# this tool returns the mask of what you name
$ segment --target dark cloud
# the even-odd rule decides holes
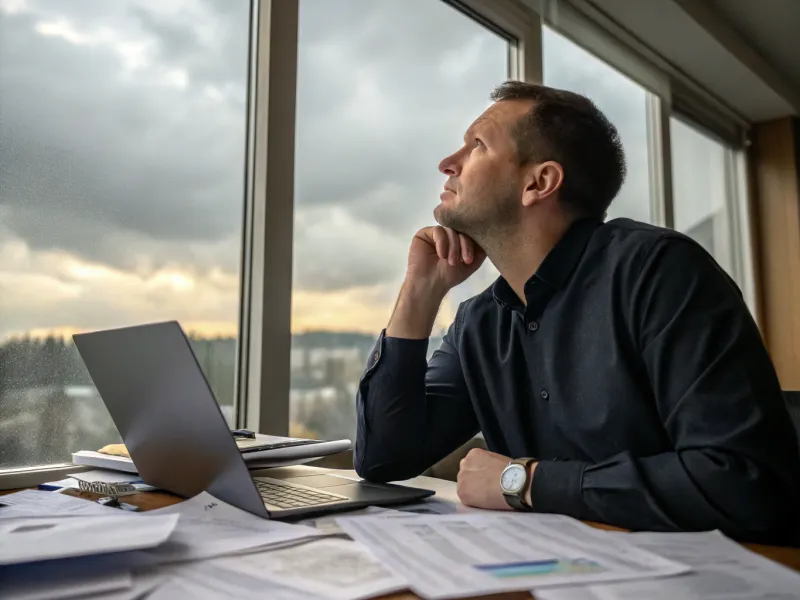
[[[31,12],[0,14],[0,211],[7,233],[23,238],[34,249],[57,249],[120,268],[180,264],[200,273],[215,266],[235,274],[238,265],[243,199],[244,131],[249,4],[243,0],[206,0],[197,2],[72,0],[30,3]],[[440,159],[458,147],[464,129],[486,107],[491,89],[506,78],[506,43],[446,5],[430,0],[301,0],[297,99],[295,281],[297,289],[328,290],[393,281],[403,274],[408,239],[418,227],[429,223],[444,178],[436,171]],[[641,139],[644,106],[634,106],[581,56],[564,47],[557,53],[558,71],[587,86],[622,131],[632,165],[629,189],[638,189],[647,165],[643,149],[630,147]],[[85,39],[80,44],[36,32],[37,24],[66,18]],[[141,59],[149,61],[145,68],[131,69]],[[142,55],[131,54],[138,43]]]
[[[73,44],[59,37],[38,34],[35,27],[46,21],[33,12],[2,16],[2,60],[0,72],[0,203],[14,210],[6,211],[5,224],[35,249],[61,249],[124,268],[132,265],[118,239],[123,234],[155,242],[214,243],[239,235],[243,202],[244,108],[241,102],[208,98],[197,81],[185,89],[169,84],[170,73],[160,65],[142,72],[125,70],[124,59],[113,46],[115,40],[97,41],[101,34],[79,19],[72,20],[85,42]],[[246,58],[239,59],[238,84],[243,87]],[[84,3],[62,5],[66,11],[86,7]],[[156,257],[156,264],[170,262],[171,256]],[[129,33],[120,23],[120,39]],[[235,83],[235,67],[229,79]]]

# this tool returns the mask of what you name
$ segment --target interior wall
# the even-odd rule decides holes
[[[800,390],[800,119],[788,117],[758,124],[754,128],[750,155],[753,172],[753,182],[756,250],[755,255],[758,272],[762,332],[784,390]]]

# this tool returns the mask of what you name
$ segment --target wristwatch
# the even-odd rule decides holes
[[[525,502],[525,493],[529,480],[529,473],[528,469],[531,463],[535,462],[535,458],[521,458],[510,461],[503,471],[500,480],[500,484],[501,490],[508,504],[516,510],[527,511],[532,511],[532,507]]]

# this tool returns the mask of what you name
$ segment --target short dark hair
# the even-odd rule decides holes
[[[564,178],[559,197],[569,211],[576,215],[602,218],[621,187],[626,175],[626,162],[623,148],[617,129],[596,106],[591,100],[577,93],[519,81],[508,81],[495,88],[491,95],[492,101],[513,100],[532,100],[533,105],[528,113],[518,121],[511,131],[521,163],[551,160],[558,162],[564,170]]]

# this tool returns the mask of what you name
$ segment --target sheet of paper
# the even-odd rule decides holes
[[[83,598],[96,594],[106,594],[127,592],[132,589],[133,581],[131,574],[128,570],[98,571],[96,566],[87,562],[63,561],[55,561],[55,563],[36,563],[2,568],[0,575],[0,600],[56,600],[79,597]]]
[[[341,514],[334,514],[304,519],[296,523],[314,528],[319,532],[329,535],[347,536],[341,528],[336,519],[341,518]],[[383,514],[396,511],[380,507],[368,507],[359,510],[348,512],[347,516],[357,516]]]
[[[263,579],[266,584],[275,583],[332,600],[355,600],[363,598],[371,598],[408,588],[407,582],[383,566],[365,546],[356,542],[339,539],[322,539],[288,548],[224,558],[215,561],[215,565],[258,579]]]
[[[217,565],[218,560],[187,563],[170,568],[169,577],[148,596],[148,600],[174,600],[180,598],[190,598],[194,600],[231,600],[231,598],[267,598],[271,600],[326,600],[322,597],[303,591],[282,586],[274,582],[267,582],[262,578],[253,578],[248,575],[226,569]]]
[[[461,504],[430,498],[411,504],[398,505],[390,509],[379,507],[369,507],[356,511],[347,512],[347,517],[380,514],[386,517],[393,516],[404,516],[408,513],[425,514],[454,514],[477,513],[486,512],[468,507]],[[341,513],[301,520],[297,523],[316,528],[319,531],[331,535],[348,537],[338,524],[337,519],[342,518]]]
[[[612,534],[641,548],[692,566],[691,572],[672,578],[590,586],[580,589],[567,588],[548,590],[536,590],[537,600],[631,600],[643,598],[654,600],[769,600],[800,598],[800,574],[751,552],[717,532],[691,533],[652,533]]]
[[[105,454],[93,451],[80,451],[72,453],[73,463],[77,465],[83,465],[121,471],[136,474],[137,472],[133,462],[130,458],[119,456]]]
[[[75,479],[87,482],[118,483],[127,483],[142,482],[141,478],[136,474],[117,471],[106,469],[95,469],[74,474],[71,476]]]
[[[49,491],[31,490],[23,490],[16,493],[0,496],[0,505],[5,503],[6,507],[0,506],[0,519],[17,518],[24,516],[32,517],[41,516],[45,517],[62,516],[118,516],[125,513],[119,509],[100,505],[84,499]]]
[[[150,569],[140,572],[133,571],[132,576],[132,586],[126,589],[121,589],[111,593],[105,593],[98,597],[87,598],[87,600],[143,600],[149,593],[168,578],[158,569]]]
[[[175,528],[179,515],[167,514],[139,519],[135,522],[129,516],[49,517],[6,519],[0,522],[0,539],[4,540],[0,547],[0,565],[7,565],[38,561],[153,548],[165,542]]]
[[[479,509],[472,508],[459,503],[450,502],[434,498],[425,499],[416,503],[399,505],[394,507],[395,511],[420,514],[465,514],[469,513],[478,514],[485,512]]]
[[[613,537],[571,518],[557,515],[487,512],[479,514],[451,515],[364,516],[338,519],[339,524],[352,538],[365,544],[386,565],[411,582],[412,589],[428,598],[450,598],[529,589],[540,586],[588,583],[673,575],[687,571],[688,567],[638,548],[617,537]]]
[[[48,482],[44,483],[39,486],[44,491],[52,491],[63,488],[78,489],[78,481],[72,477],[68,477],[60,480]]]
[[[261,547],[268,547],[320,536],[321,533],[312,528],[261,518],[227,504],[204,492],[179,504],[137,515],[142,520],[154,515],[180,515],[180,520],[173,534],[167,543],[147,553],[152,564],[174,561],[196,560],[230,554]]]

